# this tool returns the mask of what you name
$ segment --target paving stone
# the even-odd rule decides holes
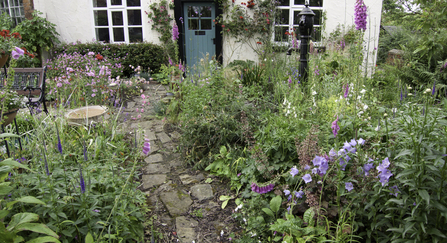
[[[188,221],[185,217],[177,217],[176,220],[176,231],[180,242],[185,243],[190,243],[195,241],[197,235],[195,231],[194,227],[197,227],[198,223],[197,221],[193,220]],[[192,226],[190,225],[196,225],[194,226],[190,227]]]
[[[161,133],[157,133],[156,135],[163,144],[167,143],[172,141],[170,137],[165,133],[163,132],[159,132]]]
[[[175,131],[171,133],[170,134],[171,138],[175,139],[179,139],[181,136],[181,134],[179,132]]]
[[[152,126],[152,121],[144,121],[139,123],[141,128],[145,130],[146,129],[150,129]]]
[[[194,183],[199,183],[199,182],[196,178],[186,174],[187,175],[180,175],[179,177],[182,183],[182,184],[186,185]]]
[[[127,109],[131,109],[135,106],[135,102],[128,102],[127,105],[126,109],[127,107]]]
[[[146,190],[154,186],[157,186],[162,184],[165,182],[167,175],[165,174],[155,174],[151,175],[143,175],[142,177],[143,183],[143,187],[142,185],[143,190]]]
[[[196,178],[200,181],[204,180],[205,178],[203,174],[201,173],[197,175],[196,174]]]
[[[147,174],[155,174],[166,173],[170,172],[170,168],[167,166],[163,164],[159,163],[152,163],[145,167],[144,169]]]
[[[163,161],[163,156],[160,154],[154,154],[152,155],[151,155],[146,158],[145,157],[145,162],[149,164],[154,163],[160,162]]]
[[[183,165],[182,161],[178,159],[175,159],[169,162],[170,167],[174,167],[175,168],[179,167]]]
[[[192,187],[191,188],[191,195],[198,199],[199,201],[208,199],[212,199],[214,196],[213,191],[211,185],[207,184],[199,184]]]
[[[155,133],[151,131],[147,130],[145,130],[144,134],[146,138],[150,140],[151,141],[155,141],[157,139]]]
[[[184,227],[190,228],[194,228],[198,226],[198,221],[197,221],[193,219],[188,219],[184,216],[181,216],[176,218],[176,228],[186,228]]]
[[[177,190],[173,190],[175,191],[164,192],[160,193],[160,198],[163,203],[168,210],[171,216],[174,217],[178,216],[187,212],[189,208],[192,203],[192,201],[189,195],[183,193]]]

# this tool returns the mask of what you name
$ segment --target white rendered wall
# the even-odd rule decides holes
[[[56,25],[56,29],[60,36],[61,41],[69,43],[78,41],[85,42],[90,42],[95,40],[95,32],[93,14],[93,7],[92,0],[34,0],[34,8],[39,11],[43,12],[45,18]],[[323,6],[327,18],[324,31],[325,35],[329,34],[336,29],[338,25],[343,25],[347,26],[354,25],[354,8],[356,0],[324,0]],[[256,44],[252,42],[250,45],[236,42],[233,38],[223,36],[223,49],[222,51],[224,66],[234,60],[249,60],[258,61],[257,55],[252,47],[257,48]],[[365,33],[365,40],[368,40],[368,46],[370,51],[374,50],[377,46],[380,27],[382,4],[382,0],[363,0],[368,8],[368,20],[367,29]],[[151,0],[141,0],[143,31],[143,40],[149,42],[159,44],[159,33],[151,29],[152,24],[145,13],[149,8]],[[374,66],[377,53],[375,52],[369,55],[370,60],[368,66]],[[234,4],[240,4],[246,0],[236,0]],[[174,11],[169,10],[172,16]]]
[[[70,43],[78,41],[85,42],[91,42],[96,39],[94,26],[93,5],[93,0],[34,0],[34,8],[39,11],[44,13],[43,16],[49,21],[56,24],[56,29],[60,36],[60,40],[64,42]],[[150,0],[141,0],[143,32],[143,40],[149,42],[159,44],[159,38],[158,40],[159,33],[151,30],[151,24],[147,15],[145,12],[149,10]],[[172,16],[174,11],[170,10]]]

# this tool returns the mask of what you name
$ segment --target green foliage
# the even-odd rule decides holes
[[[45,205],[45,203],[38,199],[32,196],[25,196],[9,202],[6,205],[6,209],[0,210],[0,236],[3,242],[19,242],[25,240],[19,233],[23,231],[30,231],[50,236],[37,238],[32,242],[61,242],[58,240],[59,236],[57,234],[45,225],[40,223],[30,223],[39,220],[39,215],[27,212],[14,214],[10,219],[9,223],[6,223],[6,228],[5,226],[4,219],[9,215],[13,205],[17,203],[36,204]],[[22,164],[9,158],[0,162],[0,199],[9,194],[13,189],[10,182],[4,182],[10,172],[15,168],[19,168],[27,170],[30,170],[28,166]],[[6,200],[0,200],[0,204],[5,201]]]
[[[37,11],[33,11],[31,20],[25,19],[15,27],[14,31],[21,33],[23,42],[25,43],[25,47],[29,50],[33,52],[37,52],[41,60],[42,50],[48,50],[54,46],[54,45],[59,43],[58,37],[59,35],[56,30],[55,25],[44,18],[38,15],[43,13]]]
[[[163,48],[158,45],[150,43],[136,43],[127,45],[123,44],[106,44],[98,42],[94,42],[90,43],[85,43],[65,44],[59,46],[55,48],[54,55],[64,54],[71,54],[78,53],[85,56],[89,52],[99,53],[103,56],[111,60],[117,58],[121,59],[121,65],[123,69],[123,76],[130,77],[134,72],[133,67],[140,66],[143,72],[149,72],[156,73],[160,70],[161,65],[168,62],[167,58],[163,53]]]

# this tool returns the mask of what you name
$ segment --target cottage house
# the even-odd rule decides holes
[[[101,41],[113,43],[128,43],[144,41],[158,43],[160,34],[151,28],[153,23],[146,13],[149,9],[149,5],[157,0],[0,0],[0,11],[9,13],[17,23],[34,9],[41,11],[48,20],[57,25],[56,29],[60,34],[61,41],[70,42],[82,41],[81,42]],[[222,25],[214,23],[217,16],[221,15],[223,10],[219,6],[219,1],[195,0],[172,0],[173,8],[169,10],[170,16],[174,17],[179,29],[180,35],[178,42],[180,49],[180,58],[190,66],[195,63],[207,53],[211,56],[218,56],[223,63],[227,64],[234,60],[258,60],[258,53],[254,49],[249,41],[236,43],[234,37],[226,36]],[[323,36],[327,36],[339,26],[349,26],[354,24],[354,12],[356,0],[309,0],[309,6],[315,14],[314,24],[315,28],[314,42],[318,44]],[[291,37],[283,35],[298,27],[298,14],[305,6],[305,0],[280,0],[277,9],[280,14],[276,19],[269,22],[272,32],[272,40],[275,45],[291,45]],[[363,0],[368,9],[367,28],[365,32],[364,39],[367,44],[365,50],[372,50],[377,49],[382,7],[382,0]],[[223,0],[229,2],[230,6],[240,5],[246,8],[245,12],[250,13],[259,0],[248,0],[249,4],[244,0]],[[369,65],[374,65],[377,53],[371,52]]]

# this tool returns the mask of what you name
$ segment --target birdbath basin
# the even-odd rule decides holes
[[[106,112],[106,108],[101,106],[84,106],[86,107],[82,107],[68,111],[65,115],[65,117],[70,125],[80,125],[87,124],[92,121],[97,122],[99,122]]]

